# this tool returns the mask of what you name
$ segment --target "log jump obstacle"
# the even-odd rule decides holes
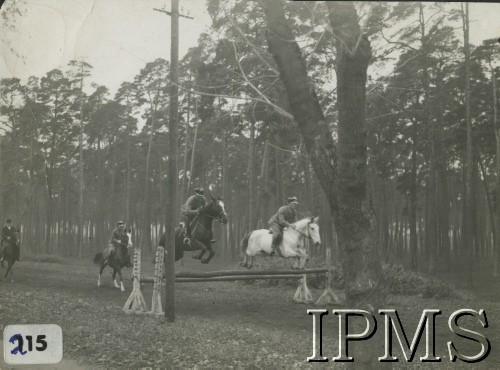
[[[246,271],[240,270],[226,270],[206,272],[178,272],[175,274],[176,278],[176,283],[191,282],[237,281],[252,280],[285,279],[294,279],[299,280],[299,285],[294,295],[293,300],[298,303],[314,303],[312,295],[307,285],[307,275],[314,274],[324,274],[325,278],[325,288],[315,304],[339,304],[340,300],[331,288],[332,271],[331,262],[331,249],[327,248],[326,252],[327,268],[315,268],[299,270],[259,270]],[[141,255],[139,247],[135,249],[134,257],[133,280],[133,290],[123,309],[126,313],[133,314],[147,314],[158,317],[163,314],[161,302],[161,291],[164,284],[163,276],[164,258],[165,252],[163,247],[158,247],[155,262],[155,272],[154,277],[142,277],[140,271]],[[149,312],[140,289],[141,284],[153,284],[152,308]]]

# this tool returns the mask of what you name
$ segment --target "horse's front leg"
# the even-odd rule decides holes
[[[200,251],[192,256],[193,259],[198,259],[198,260],[202,259],[202,258],[206,252],[206,249],[202,249],[204,248],[200,249]]]
[[[97,286],[100,287],[101,285],[101,276],[103,271],[106,266],[106,264],[103,264],[100,268],[100,269],[98,277]]]
[[[13,283],[14,283],[13,272],[13,264],[16,262],[13,262],[10,266],[10,282]]]
[[[242,260],[241,259],[240,266],[243,267],[247,267],[247,259],[248,257],[246,253],[245,253]]]
[[[306,262],[309,260],[309,256],[306,251],[302,250],[298,250],[297,253],[297,260],[295,264],[294,263],[294,268],[300,269],[304,269],[305,267]]]
[[[13,275],[13,271],[12,267],[14,263],[12,263],[8,262],[7,272],[6,272],[5,276],[5,280],[8,280],[8,277],[10,277],[10,282],[12,283],[14,282]]]
[[[121,269],[117,269],[117,271],[120,281],[120,285],[119,287],[123,293],[125,291]],[[116,280],[115,281],[116,283]]]
[[[204,244],[199,241],[195,239],[192,239],[191,244],[200,249],[200,252],[192,256],[193,259],[199,259],[201,260],[206,252],[207,252],[207,248]]]
[[[201,259],[201,263],[206,264],[208,264],[213,257],[214,257],[215,253],[212,248],[210,241],[208,242],[208,246],[205,245],[206,249],[207,252],[208,250],[208,256],[205,258]]]
[[[120,286],[116,280],[117,271],[119,271],[115,268],[113,268],[113,270],[112,279],[114,283],[114,287],[119,289],[120,287]]]

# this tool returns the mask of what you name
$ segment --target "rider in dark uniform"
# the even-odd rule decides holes
[[[108,259],[115,252],[116,248],[120,246],[125,235],[125,224],[123,221],[119,221],[117,224],[116,228],[112,231],[112,234],[109,241],[108,247],[104,252],[104,259]]]
[[[282,240],[283,234],[283,229],[286,227],[293,227],[291,224],[297,221],[297,216],[296,209],[298,205],[297,197],[292,196],[288,198],[288,204],[284,206],[280,207],[276,214],[271,217],[269,221],[270,231],[273,235],[272,250],[271,255],[277,251],[281,256],[281,252],[279,246]]]
[[[6,242],[14,242],[14,251],[17,261],[20,261],[20,248],[18,236],[18,231],[12,224],[11,219],[7,219],[5,225],[2,229],[1,234],[1,256],[0,260],[3,260],[3,252]]]
[[[184,244],[190,244],[190,237],[191,235],[190,224],[199,213],[199,209],[205,206],[207,202],[204,196],[204,188],[197,188],[193,191],[196,193],[189,197],[185,204],[181,208],[182,221],[181,226],[182,224],[181,234],[184,234]]]

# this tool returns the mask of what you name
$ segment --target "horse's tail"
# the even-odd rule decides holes
[[[96,254],[93,259],[94,264],[100,265],[103,261],[103,254],[104,253],[100,252]]]
[[[244,254],[246,253],[248,246],[248,242],[250,237],[252,233],[253,232],[248,232],[241,241],[240,244],[241,249]]]

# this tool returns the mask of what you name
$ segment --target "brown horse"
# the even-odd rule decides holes
[[[207,204],[199,210],[199,214],[194,218],[190,225],[191,235],[191,244],[184,243],[184,237],[181,233],[181,226],[176,227],[175,232],[175,260],[178,261],[183,257],[185,251],[194,251],[199,250],[200,252],[192,257],[196,259],[200,259],[202,264],[207,264],[215,254],[212,248],[213,238],[212,224],[215,219],[225,225],[227,222],[227,216],[222,199],[219,197],[215,198],[211,196],[211,202]],[[164,233],[159,241],[159,245],[166,248],[165,237]],[[202,257],[208,252],[207,258]]]
[[[16,245],[19,241],[19,237],[18,236],[19,230],[15,230],[15,240],[8,240],[4,241],[3,250],[3,259],[1,263],[2,268],[4,268],[4,261],[8,262],[7,263],[7,270],[4,276],[5,281],[10,277],[10,283],[14,282],[13,275],[13,270],[12,268],[16,261],[17,260]]]
[[[101,276],[104,269],[107,265],[113,269],[112,277],[114,284],[114,286],[122,291],[125,291],[121,269],[124,267],[132,267],[129,250],[133,247],[131,234],[131,230],[129,229],[122,238],[120,245],[111,253],[109,253],[108,247],[102,252],[96,254],[93,260],[94,263],[100,265],[99,275],[97,285],[99,288],[101,285]],[[117,273],[120,281],[120,286],[116,280]]]

